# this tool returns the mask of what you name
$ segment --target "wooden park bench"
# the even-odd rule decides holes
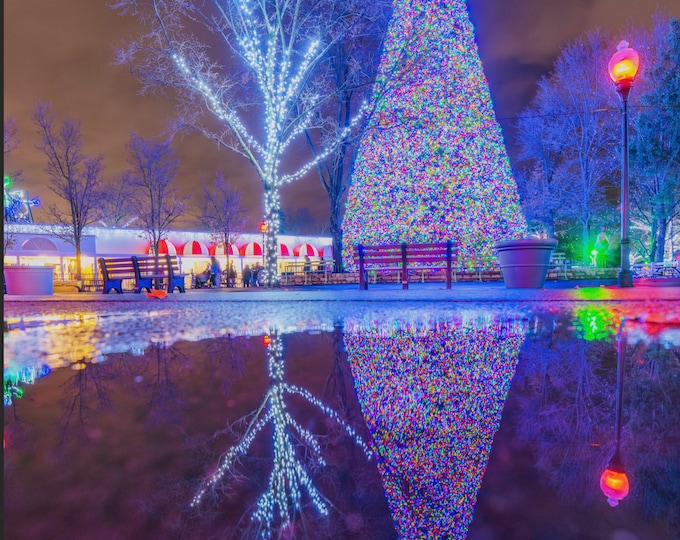
[[[153,288],[154,281],[164,280],[167,293],[173,292],[178,287],[181,293],[185,292],[184,278],[188,274],[180,274],[177,257],[173,255],[160,255],[158,256],[134,256],[122,258],[99,258],[98,262],[103,278],[103,293],[108,293],[112,288],[122,295],[123,291],[122,284],[123,280],[135,280],[134,292],[139,293],[146,288],[150,292]]]
[[[123,293],[122,281],[127,280],[132,280],[136,279],[132,257],[122,257],[120,258],[98,258],[98,265],[102,275],[103,281],[103,293],[106,294],[112,289],[121,294]],[[135,292],[139,292],[137,289]]]
[[[405,243],[388,245],[364,245],[360,244],[356,247],[355,254],[359,262],[359,286],[361,290],[368,290],[367,272],[379,269],[386,270],[396,270],[400,272],[400,277],[403,289],[408,289],[408,274],[410,270],[445,269],[447,290],[451,288],[452,276],[452,268],[457,258],[457,249],[451,241],[436,243],[410,244]]]

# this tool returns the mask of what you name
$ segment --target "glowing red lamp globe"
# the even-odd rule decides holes
[[[638,72],[640,59],[638,54],[634,49],[630,48],[628,41],[622,40],[617,46],[617,52],[613,55],[608,64],[608,69],[610,77],[615,84],[617,88],[623,88],[630,87]]]
[[[630,486],[628,478],[624,471],[610,465],[603,472],[600,479],[600,487],[606,498],[610,506],[614,507],[618,505],[620,500],[624,499],[629,494]]]
[[[262,221],[260,224],[260,232],[263,234],[267,232],[267,225],[265,221]]]

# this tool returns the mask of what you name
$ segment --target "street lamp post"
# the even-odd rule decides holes
[[[266,248],[265,239],[265,235],[267,231],[267,225],[265,221],[260,222],[260,230],[262,234],[262,260],[263,268],[265,265],[265,254]]]
[[[621,191],[621,267],[618,277],[619,287],[633,287],[632,274],[630,270],[630,242],[629,238],[628,197],[629,186],[628,179],[628,97],[639,68],[639,54],[629,46],[628,42],[622,40],[617,47],[617,51],[610,60],[608,66],[609,74],[622,101],[622,168]]]

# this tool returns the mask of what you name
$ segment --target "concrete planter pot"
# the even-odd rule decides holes
[[[6,294],[11,295],[54,295],[54,271],[52,267],[24,266],[5,266],[3,270]]]
[[[559,242],[555,239],[526,238],[522,239],[495,242],[494,247],[497,252],[506,288],[543,288],[552,253]]]

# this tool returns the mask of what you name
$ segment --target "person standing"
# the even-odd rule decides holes
[[[603,226],[601,231],[598,235],[593,249],[597,252],[595,256],[596,258],[596,267],[604,267],[608,266],[607,262],[609,257],[609,249],[610,243],[608,238],[605,232],[605,227]]]
[[[219,288],[221,284],[221,268],[219,262],[214,255],[210,260],[210,281],[214,289],[215,288]]]
[[[251,270],[249,265],[245,265],[242,272],[242,277],[243,285],[244,287],[248,287],[250,286],[251,274]]]
[[[229,269],[228,267],[227,280],[228,286],[233,288],[237,285],[235,285],[236,281],[236,272],[234,267],[233,262],[230,262]]]

